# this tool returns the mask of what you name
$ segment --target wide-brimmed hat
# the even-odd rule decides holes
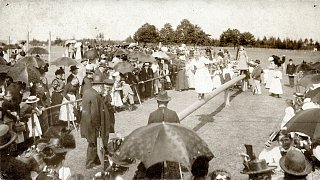
[[[285,156],[282,156],[279,162],[280,166],[284,172],[285,171],[288,175],[289,174],[296,176],[304,176],[309,174],[312,170],[312,166],[305,157],[303,153],[301,151],[295,150],[289,150],[286,154]]]
[[[29,96],[26,101],[26,103],[30,103],[29,104],[38,102],[40,99],[38,97],[34,96]]]
[[[100,76],[94,76],[93,81],[90,83],[93,85],[105,84],[105,83]]]
[[[247,174],[258,174],[266,172],[271,171],[277,168],[276,166],[268,166],[265,159],[259,160],[255,159],[257,160],[249,161],[248,164],[248,168],[250,169],[245,169],[240,173]]]
[[[107,86],[108,85],[112,86],[114,84],[114,80],[110,79],[105,79],[104,82]]]
[[[4,124],[1,124],[0,127],[0,149],[2,149],[6,147],[16,140],[17,136],[15,132],[11,131],[10,130],[9,126]]]
[[[76,66],[71,66],[70,69],[70,71],[74,71],[78,69],[80,69]]]
[[[169,97],[166,91],[160,91],[159,95],[156,97],[156,99],[157,101],[166,102],[171,100],[171,97]]]

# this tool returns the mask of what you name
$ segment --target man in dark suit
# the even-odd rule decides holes
[[[292,89],[294,86],[294,75],[296,68],[295,64],[293,64],[293,60],[291,59],[289,59],[289,63],[286,68],[286,74],[288,75],[289,79],[289,84]]]
[[[166,91],[160,91],[160,92],[157,98],[156,98],[158,105],[158,109],[154,111],[149,115],[148,124],[155,123],[163,122],[176,123],[180,123],[179,117],[178,116],[176,112],[167,108],[168,103],[171,99],[168,95]]]
[[[99,137],[99,133],[101,135],[105,149],[106,149],[108,142],[109,134],[111,126],[111,122],[109,112],[107,107],[102,96],[104,92],[104,84],[106,83],[101,81],[99,76],[96,76],[92,83],[92,87],[84,91],[82,102],[83,107],[81,120],[80,125],[81,138],[86,138],[88,143],[86,164],[86,168],[89,169],[93,168],[100,164],[99,159],[97,153],[97,137]]]
[[[146,81],[153,78],[153,72],[150,66],[150,63],[148,62],[146,62],[141,69],[139,76],[139,80],[142,81]],[[143,83],[140,88],[143,89],[144,87],[144,92],[142,89],[141,91],[143,94],[144,98],[148,98],[151,97],[152,93],[152,82],[150,81]]]

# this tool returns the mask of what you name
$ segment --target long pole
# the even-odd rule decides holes
[[[28,51],[29,49],[29,30],[27,33],[27,43],[26,41],[27,45],[27,47],[26,45]]]
[[[178,113],[178,118],[179,116],[180,122],[182,120],[189,115],[202,106],[207,102],[216,96],[220,93],[224,91],[232,86],[239,81],[243,80],[246,76],[245,75],[241,75],[236,77],[222,85],[218,88],[216,89],[203,100],[201,101],[197,101],[182,111],[183,112]]]
[[[9,57],[8,61],[10,59],[11,53],[11,49],[9,48],[7,52],[8,54],[8,59]],[[10,35],[8,38],[8,45],[10,45]]]
[[[48,58],[49,63],[51,60],[51,32],[49,32],[49,37],[48,50],[49,53]]]

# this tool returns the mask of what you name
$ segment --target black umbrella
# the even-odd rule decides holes
[[[320,138],[320,108],[312,108],[314,109],[309,109],[300,111],[293,117],[289,120],[289,122],[284,126],[287,127],[287,132],[301,132],[308,135],[309,136],[313,139],[317,139]]]
[[[26,64],[26,65],[31,67],[33,66],[39,68],[40,66],[38,65],[37,58],[33,56],[28,56],[24,57],[18,60],[17,63],[18,64],[23,63],[21,64]]]
[[[314,69],[311,65],[307,64],[304,60],[301,64],[297,65],[296,69],[296,73],[299,73],[301,71],[305,73],[306,72],[310,71]]]
[[[89,50],[84,53],[84,58],[89,59],[94,59],[98,57],[99,57],[98,54],[99,53],[95,50]]]
[[[27,53],[34,54],[49,54],[47,50],[41,47],[34,47],[30,48],[27,52]]]

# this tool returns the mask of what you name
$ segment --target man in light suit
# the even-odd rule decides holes
[[[166,91],[160,91],[160,92],[157,98],[156,98],[158,105],[158,109],[154,111],[149,115],[148,124],[155,123],[163,122],[176,123],[180,123],[179,117],[178,116],[176,112],[167,108],[168,103],[171,99],[168,95]]]

